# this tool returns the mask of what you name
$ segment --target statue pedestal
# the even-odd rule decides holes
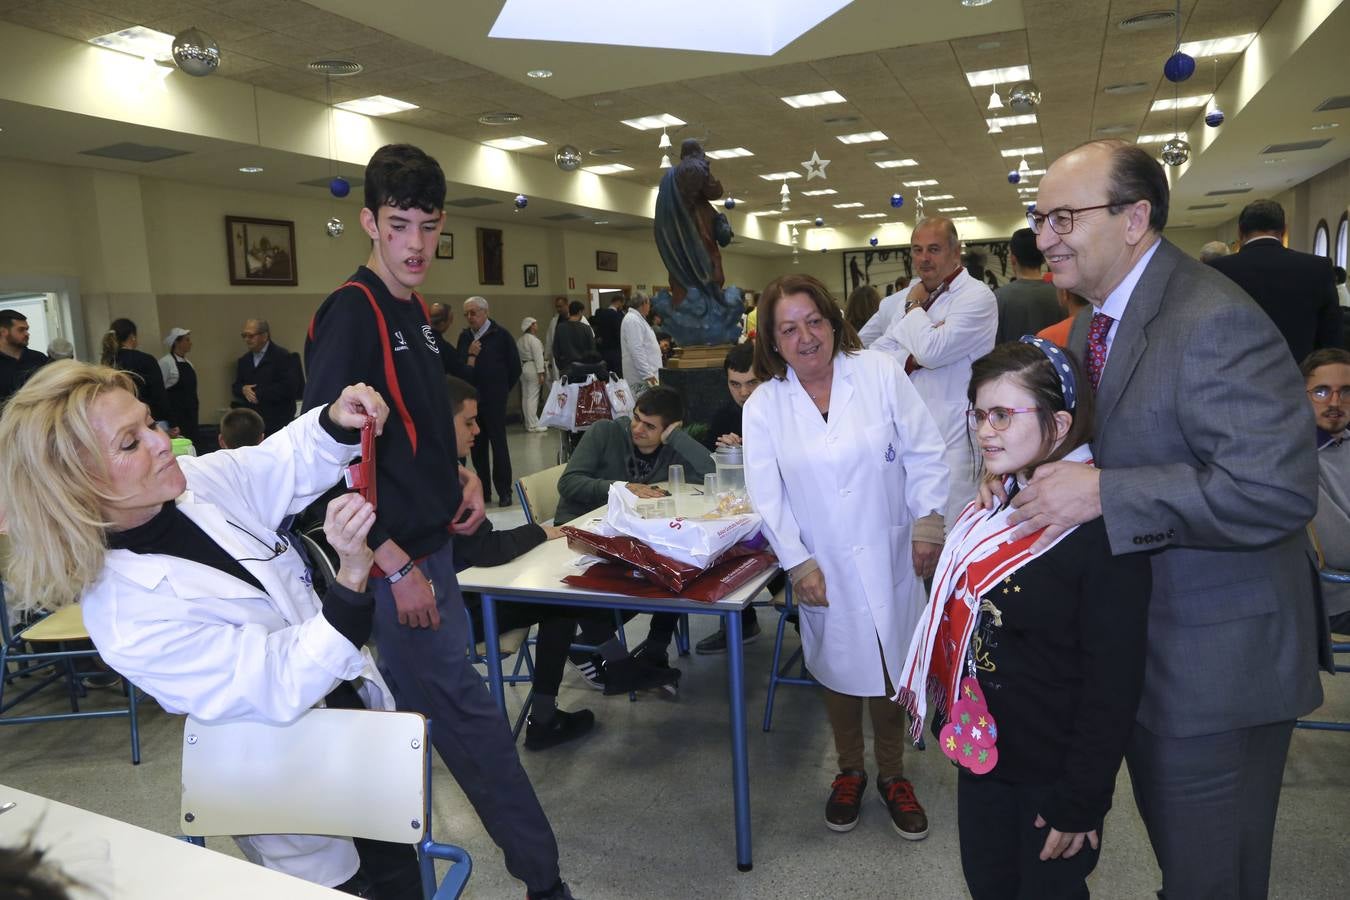
[[[660,383],[677,391],[683,398],[686,408],[685,426],[696,423],[708,424],[716,410],[731,399],[726,383],[725,375],[721,367],[721,359],[726,356],[723,351],[716,368],[661,368],[659,377]]]

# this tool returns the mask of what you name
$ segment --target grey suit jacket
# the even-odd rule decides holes
[[[1135,288],[1117,329],[1098,392],[1094,459],[1100,468],[1103,515],[1114,554],[1151,551],[1153,575],[1146,678],[1137,721],[1158,735],[1189,737],[1293,719],[1321,705],[1322,693],[1316,666],[1330,659],[1326,620],[1304,527],[1316,510],[1318,476],[1310,406],[1303,398],[1301,378],[1279,332],[1258,306],[1228,279],[1162,240]],[[1091,308],[1075,319],[1069,343],[1084,358]]]

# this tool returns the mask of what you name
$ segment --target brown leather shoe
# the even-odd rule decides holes
[[[856,770],[846,770],[837,775],[833,782],[830,796],[827,802],[825,819],[828,828],[837,832],[847,832],[852,830],[858,822],[863,796],[868,780],[865,772]]]
[[[888,810],[894,830],[903,838],[907,840],[916,841],[924,839],[928,833],[928,821],[925,812],[916,797],[911,782],[900,777],[877,781],[877,786],[881,800]]]

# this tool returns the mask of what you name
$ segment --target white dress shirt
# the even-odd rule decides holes
[[[654,331],[644,317],[635,309],[629,308],[623,319],[620,332],[622,369],[625,378],[630,385],[658,379],[662,362],[660,347]]]
[[[1144,254],[1116,288],[1110,293],[1097,311],[1110,316],[1113,320],[1106,336],[1106,359],[1108,359],[1115,335],[1129,302],[1130,297],[1142,274],[1160,244],[1160,239],[1155,239],[1154,243]]]

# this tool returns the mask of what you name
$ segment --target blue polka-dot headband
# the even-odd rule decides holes
[[[1059,346],[1048,340],[1032,335],[1025,335],[1020,338],[1020,342],[1032,345],[1041,351],[1050,361],[1059,379],[1067,410],[1072,411],[1076,406],[1076,380],[1073,368],[1067,356]]]

